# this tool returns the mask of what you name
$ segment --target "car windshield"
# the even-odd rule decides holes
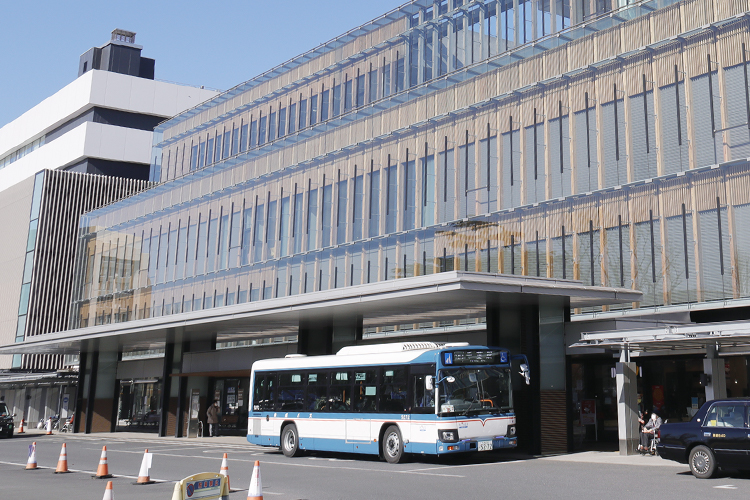
[[[8,416],[9,414],[8,409],[5,403],[0,403],[0,417]]]
[[[459,369],[441,370],[439,374],[440,386],[440,400],[439,414],[443,416],[454,415],[471,415],[493,413],[510,410],[512,406],[511,393],[511,377],[509,368],[461,368]]]

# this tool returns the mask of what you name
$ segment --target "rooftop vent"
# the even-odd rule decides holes
[[[426,342],[402,342],[400,343],[376,344],[368,345],[348,346],[341,349],[337,352],[337,355],[375,354],[399,352],[415,350],[428,350],[439,349],[443,347],[444,343]]]

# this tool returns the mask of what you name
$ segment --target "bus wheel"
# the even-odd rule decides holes
[[[382,442],[382,453],[388,463],[396,464],[402,460],[404,452],[403,442],[399,428],[395,425],[391,425],[386,430]]]
[[[297,428],[295,424],[290,424],[285,426],[282,432],[281,439],[281,449],[284,455],[288,457],[294,457],[299,456],[300,452],[299,447],[299,440]]]

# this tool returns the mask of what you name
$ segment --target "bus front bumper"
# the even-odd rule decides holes
[[[454,443],[437,441],[437,454],[466,452],[487,451],[508,448],[515,448],[517,445],[517,436],[507,437],[502,437],[473,438],[463,439]]]

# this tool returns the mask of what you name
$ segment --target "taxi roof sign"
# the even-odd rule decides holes
[[[229,486],[227,477],[216,473],[206,472],[196,474],[185,478],[175,484],[172,500],[229,500]]]

